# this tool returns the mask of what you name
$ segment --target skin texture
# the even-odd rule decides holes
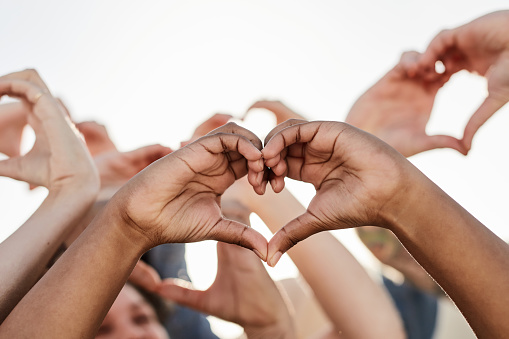
[[[424,77],[432,81],[443,76],[435,71],[435,61],[441,61],[445,67],[445,73],[451,75],[461,70],[465,70],[485,77],[487,81],[488,96],[478,109],[474,112],[465,128],[462,142],[468,151],[471,147],[473,138],[478,129],[497,111],[509,101],[509,38],[507,34],[509,27],[509,11],[505,10],[487,14],[457,28],[442,31],[434,37],[421,57],[416,61],[405,66],[408,76],[415,78]]]
[[[217,246],[218,260],[218,271],[214,283],[205,291],[195,290],[190,282],[180,279],[166,279],[161,281],[153,269],[140,260],[130,276],[129,280],[167,299],[227,321],[234,322],[243,327],[248,338],[291,338],[295,337],[292,318],[282,295],[256,255],[241,247],[219,242]],[[249,225],[249,211],[239,204],[228,199],[222,202],[222,209],[225,217]]]
[[[188,242],[210,239],[239,244],[257,251],[262,258],[266,258],[267,242],[260,234],[240,223],[224,219],[219,209],[220,197],[226,188],[249,171],[262,171],[261,142],[252,133],[234,124],[229,124],[215,134],[206,136],[187,146],[166,156],[152,164],[133,178],[117,192],[103,210],[53,266],[17,305],[0,328],[0,336],[51,338],[59,337],[78,338],[94,336],[101,323],[129,276],[141,255],[150,248],[162,243],[173,242]]]
[[[386,292],[371,279],[362,267],[341,243],[329,232],[324,232],[304,240],[288,252],[291,258],[308,284],[332,325],[333,330],[328,333],[331,337],[352,338],[369,338],[373,337],[394,338],[405,338],[403,326],[394,306]],[[256,195],[246,179],[240,179],[226,191],[223,201],[227,199],[237,203],[249,212],[255,212],[274,234],[280,227],[306,211],[306,210],[289,191],[285,189],[277,194],[269,190],[262,196]],[[307,319],[300,319],[300,323],[305,323]],[[334,260],[326,260],[322,258],[334,258]]]
[[[24,156],[17,155],[0,162],[0,175],[47,187],[49,192],[47,197],[38,209],[22,226],[0,245],[0,256],[11,259],[0,264],[0,318],[4,320],[15,306],[46,270],[46,266],[65,238],[72,230],[75,224],[87,211],[95,199],[99,189],[99,179],[91,158],[75,130],[52,97],[36,72],[31,70],[0,77],[0,94],[19,98],[27,109],[27,121],[34,131],[36,140],[32,149]]]
[[[262,152],[267,166],[271,168],[278,180],[285,176],[313,184],[317,191],[306,212],[291,221],[275,234],[269,243],[268,263],[274,266],[281,254],[308,236],[324,230],[371,225],[385,227],[393,232],[413,256],[430,274],[458,306],[478,336],[482,338],[503,337],[509,330],[505,317],[509,300],[509,246],[478,221],[420,172],[399,153],[378,139],[349,125],[336,122],[315,122],[289,121],[273,130]]]

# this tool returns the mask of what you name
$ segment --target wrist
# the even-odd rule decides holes
[[[131,242],[134,249],[140,252],[140,256],[147,251],[160,243],[155,243],[147,233],[135,223],[126,212],[123,204],[117,200],[114,196],[107,204],[101,212],[98,219],[104,219],[104,223],[108,225],[108,227],[114,227],[122,236],[127,242]]]

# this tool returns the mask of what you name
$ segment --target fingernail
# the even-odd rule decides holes
[[[260,259],[264,261],[266,260],[265,256],[262,255],[258,250],[254,249],[253,250],[253,251]]]
[[[263,159],[259,159],[258,161],[259,167],[259,168],[263,173],[264,167],[264,161]]]
[[[283,254],[279,251],[275,253],[269,261],[269,266],[274,267],[277,263],[281,257],[282,255]]]
[[[265,194],[266,190],[266,184],[264,185],[265,184],[261,184],[261,188],[262,194]]]
[[[276,184],[276,180],[275,179],[271,179],[270,181],[270,185],[271,185],[273,191],[275,191]]]
[[[261,185],[263,179],[263,175],[264,173],[262,172],[258,172],[260,173],[257,173],[256,179],[256,183],[259,185]]]

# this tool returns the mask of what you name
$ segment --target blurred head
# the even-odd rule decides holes
[[[136,288],[127,283],[122,289],[117,298],[110,309],[98,331],[96,338],[107,339],[120,338],[118,339],[133,338],[160,339],[168,339],[169,337],[165,329],[159,319],[155,308]]]

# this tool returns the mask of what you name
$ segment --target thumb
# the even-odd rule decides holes
[[[462,142],[466,150],[470,150],[474,136],[481,126],[497,111],[508,101],[506,99],[498,98],[488,94],[488,96],[477,110],[472,116],[468,122],[465,128],[463,137]]]
[[[175,302],[181,305],[206,313],[204,307],[205,303],[203,301],[206,295],[206,291],[195,290],[192,286],[191,282],[185,280],[172,278],[169,278],[162,281],[154,291],[159,295],[164,298]]]
[[[20,161],[21,157],[12,157],[14,158],[10,158],[3,160],[0,161],[0,176],[3,176],[22,181],[27,181],[28,178],[25,178],[22,174],[22,172],[20,168]]]
[[[277,232],[273,236],[268,245],[267,262],[269,266],[274,267],[284,253],[301,241],[316,233],[325,230],[318,219],[308,212],[305,213],[289,222]]]
[[[433,135],[435,136],[430,136],[426,138],[425,144],[423,146],[422,152],[439,148],[450,148],[455,150],[464,155],[468,154],[468,150],[462,142],[462,141],[458,139],[451,136],[445,135]]]
[[[267,241],[261,234],[248,226],[239,222],[223,218],[222,218],[214,228],[210,238],[211,239],[241,246],[251,250],[262,260],[267,260]]]
[[[140,260],[139,260],[129,277],[129,281],[136,285],[137,285],[149,291],[155,291],[157,287],[161,280],[156,270],[151,266]]]

